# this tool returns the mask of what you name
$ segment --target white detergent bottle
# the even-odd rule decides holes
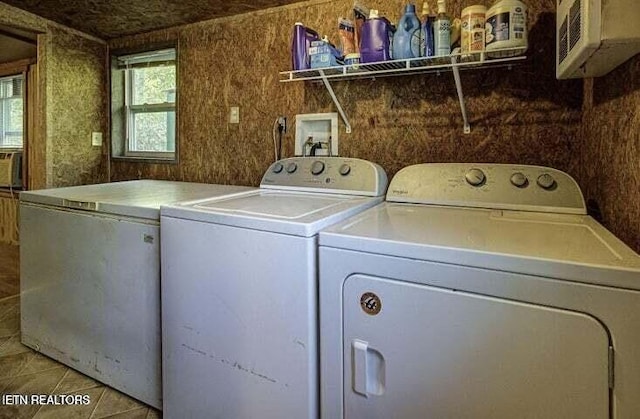
[[[447,15],[446,6],[446,0],[438,0],[437,4],[438,8],[438,13],[434,25],[434,36],[435,56],[448,56],[451,51],[450,41],[451,37],[451,18]]]

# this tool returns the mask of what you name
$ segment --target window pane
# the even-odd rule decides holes
[[[13,148],[22,148],[23,144],[23,117],[22,76],[14,76],[10,77],[0,78],[0,147]]]
[[[131,70],[133,79],[132,94],[132,105],[152,104],[169,102],[174,104],[175,100],[175,66],[162,66],[160,67],[136,68]]]
[[[151,112],[137,113],[133,115],[133,130],[129,148],[130,151],[138,152],[142,151],[159,152],[175,152],[175,111],[168,112]]]

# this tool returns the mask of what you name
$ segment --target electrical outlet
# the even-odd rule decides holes
[[[286,116],[279,116],[278,119],[278,123],[281,128],[283,134],[287,132],[287,120]]]
[[[98,146],[96,147],[102,146],[103,139],[102,132],[92,132],[91,139],[92,146]]]
[[[235,106],[232,106],[230,109],[230,115],[229,122],[233,124],[238,124],[239,122],[239,107]]]

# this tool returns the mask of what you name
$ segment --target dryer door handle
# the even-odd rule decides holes
[[[353,391],[366,397],[370,395],[383,395],[385,388],[385,363],[382,354],[369,346],[368,342],[357,339],[352,340],[352,361],[353,383]]]

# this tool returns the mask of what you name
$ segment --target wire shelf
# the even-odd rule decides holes
[[[363,63],[306,70],[288,71],[280,72],[280,82],[309,81],[319,81],[324,84],[334,103],[345,125],[345,131],[351,134],[351,125],[331,85],[330,81],[348,80],[362,78],[371,78],[452,71],[458,96],[463,120],[463,132],[467,134],[471,131],[466,109],[460,76],[460,70],[506,66],[525,60],[527,56],[521,55],[526,51],[526,47],[518,47],[463,54],[458,47],[449,56],[433,57],[426,57],[370,63]]]
[[[483,52],[467,54],[455,52],[445,57],[423,57],[408,59],[327,67],[307,70],[283,71],[279,73],[281,82],[306,81],[319,81],[323,79],[345,79],[368,78],[383,76],[393,76],[417,73],[430,73],[450,71],[455,67],[462,70],[486,67],[507,66],[526,59],[525,55],[516,55],[524,53],[525,48],[509,48]],[[499,58],[490,58],[488,54]]]

